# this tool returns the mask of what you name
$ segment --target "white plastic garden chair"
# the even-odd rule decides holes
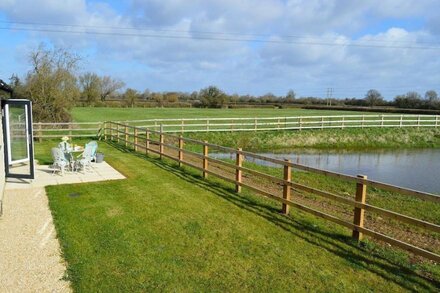
[[[52,167],[53,165],[54,170],[52,174],[54,174],[57,170],[58,168],[61,172],[61,175],[65,176],[64,175],[64,174],[66,166],[69,166],[69,162],[65,157],[65,155],[63,151],[59,148],[52,148],[51,151],[52,157],[54,161]]]
[[[80,170],[82,169],[85,174],[86,169],[92,169],[92,164],[91,164],[93,152],[93,146],[89,145],[86,145],[83,153],[81,159],[78,160],[77,163],[79,166]]]

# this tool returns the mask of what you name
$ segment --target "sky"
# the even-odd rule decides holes
[[[326,97],[328,88],[333,88],[333,98],[363,97],[370,88],[378,89],[387,100],[410,91],[416,91],[423,95],[428,90],[433,89],[440,93],[440,0],[243,0],[137,0],[115,1],[59,0],[0,0],[0,78],[6,80],[14,73],[22,77],[30,70],[28,57],[30,52],[37,49],[40,43],[65,48],[82,56],[78,74],[90,71],[124,80],[127,86],[142,91],[194,91],[213,84],[228,93],[260,95],[268,93],[284,96],[291,88],[300,96]]]

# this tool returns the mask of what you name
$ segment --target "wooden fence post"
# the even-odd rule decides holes
[[[404,126],[403,125],[403,115],[400,115],[400,127]]]
[[[420,125],[420,115],[418,115],[417,120],[417,126],[419,129]]]
[[[385,126],[384,125],[384,115],[381,115],[381,127]]]
[[[110,125],[109,127],[110,141],[113,141],[113,124],[110,120],[109,125]]]
[[[182,162],[184,158],[183,157],[183,151],[182,151],[184,147],[184,142],[182,137],[180,134],[178,141],[179,149],[178,153],[179,163],[179,167],[182,167]]]
[[[357,183],[356,186],[356,190],[355,201],[360,203],[365,204],[366,200],[367,189],[367,185],[363,183]],[[354,219],[353,223],[358,226],[363,227],[364,227],[364,214],[365,210],[362,208],[355,207],[354,210]],[[352,233],[352,237],[356,240],[358,241],[362,240],[363,235],[361,235],[363,234],[355,229],[354,229]],[[356,177],[363,179],[367,179],[367,176],[363,175],[359,175]]]
[[[343,115],[342,120],[341,129],[344,129],[345,123],[345,118]]]
[[[160,135],[159,148],[160,158],[161,160],[163,156],[162,155],[164,151],[164,139],[163,130],[163,126],[161,123],[160,128]]]
[[[361,128],[363,128],[364,127],[365,117],[363,114],[362,117]]]
[[[254,131],[257,131],[257,124],[258,122],[256,117],[254,120]]]
[[[288,164],[292,161],[285,159],[286,164],[284,166],[284,180],[286,181],[283,186],[283,199],[288,200],[292,199],[291,198],[291,188],[290,184],[291,180],[291,166]],[[286,215],[288,215],[289,214],[290,206],[284,203],[282,205],[282,213]]]
[[[277,129],[280,129],[280,119],[278,119],[277,124]]]
[[[138,148],[137,143],[138,145],[138,131],[136,127],[134,129],[134,151],[137,152]]]
[[[120,125],[118,124],[116,124],[116,131],[117,143],[120,143]]]
[[[145,150],[147,156],[149,154],[150,144],[150,133],[149,129],[146,129],[146,134],[145,132],[146,136],[145,145],[146,149]]]
[[[240,168],[242,167],[243,159],[243,155],[241,154],[242,148],[238,148],[238,152],[236,154],[236,166],[237,166],[235,179],[237,183],[236,184],[235,189],[237,193],[240,193],[241,191],[241,187],[240,183],[242,182],[242,170],[238,168]]]
[[[38,124],[38,141],[41,142],[42,142],[42,125],[40,121]]]
[[[438,114],[435,119],[435,126],[437,129],[438,125]]]
[[[203,178],[205,178],[205,180],[208,176],[208,173],[204,171],[207,170],[208,170],[208,158],[207,160],[208,154],[208,150],[207,141],[204,141],[203,149],[203,153],[204,157],[203,160]]]
[[[299,118],[299,129],[301,132],[302,128],[302,118]]]
[[[128,147],[128,128],[126,124],[125,128],[124,133],[125,131],[125,147]]]
[[[185,132],[184,131],[184,121],[182,118],[181,123],[181,133]]]
[[[324,127],[324,116],[321,116],[321,129],[325,128]]]

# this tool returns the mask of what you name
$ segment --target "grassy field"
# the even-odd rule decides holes
[[[246,192],[241,195],[235,194],[230,186],[213,179],[201,180],[199,175],[189,170],[184,171],[161,161],[114,148],[101,142],[100,148],[106,155],[106,160],[126,176],[127,180],[94,183],[54,186],[47,188],[51,208],[64,256],[68,264],[68,277],[72,282],[75,291],[96,292],[128,291],[133,292],[158,291],[210,291],[214,292],[235,291],[384,291],[391,292],[414,291],[435,291],[440,284],[435,274],[429,279],[420,275],[424,268],[417,264],[411,264],[403,253],[380,248],[370,243],[361,247],[350,240],[349,231],[295,210],[290,218],[279,214],[279,205]],[[47,155],[53,141],[36,145],[36,156],[42,163],[50,160]],[[68,195],[74,192],[80,195],[73,197]]]
[[[342,111],[324,110],[287,109],[265,109],[257,108],[235,109],[212,109],[190,108],[121,108],[77,107],[72,110],[72,114],[74,121],[81,122],[106,121],[112,120],[116,121],[121,120],[137,120],[148,119],[171,118],[204,118],[245,117],[274,117],[320,115],[338,115],[361,114],[365,114],[365,112]],[[369,113],[370,115],[375,113]]]

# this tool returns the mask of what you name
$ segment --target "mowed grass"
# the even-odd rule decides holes
[[[299,109],[295,108],[289,109],[270,109],[256,108],[234,109],[213,109],[191,108],[119,108],[97,107],[76,107],[71,112],[74,121],[81,122],[108,121],[135,120],[170,118],[225,118],[229,117],[234,118],[241,117],[245,118],[256,117],[275,117],[325,115],[338,115],[361,114],[371,115],[375,113],[370,113],[350,111],[316,110]]]
[[[435,291],[440,284],[419,275],[417,266],[411,265],[402,253],[385,253],[371,245],[359,246],[350,240],[349,231],[295,210],[290,218],[279,214],[279,205],[269,200],[245,192],[240,195],[234,193],[231,186],[213,179],[201,180],[197,172],[175,168],[171,164],[126,151],[101,143],[99,149],[105,153],[107,161],[126,176],[126,180],[81,184],[53,186],[47,188],[50,206],[64,255],[68,265],[68,276],[76,292],[106,292],[201,291],[217,292],[232,291],[318,291],[325,292],[348,291],[375,291],[390,292],[413,291]],[[50,149],[51,142],[37,144],[37,156],[42,162],[48,159],[43,154]],[[77,192],[77,197],[68,195]]]

